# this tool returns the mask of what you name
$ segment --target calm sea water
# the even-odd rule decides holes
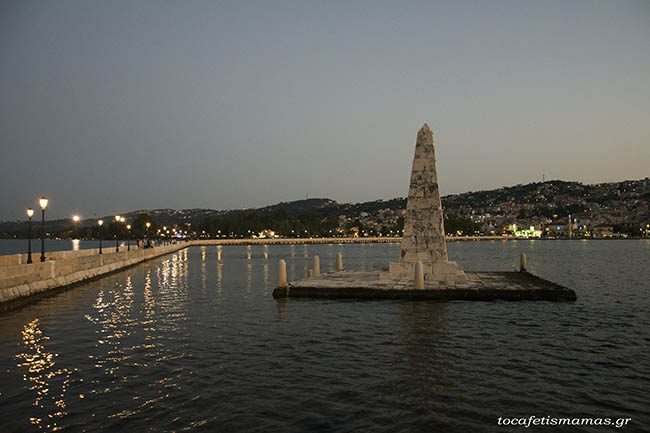
[[[99,241],[95,240],[72,240],[50,239],[45,239],[45,252],[87,249],[99,248]],[[27,253],[28,247],[28,239],[0,239],[0,255],[19,254]],[[33,254],[40,254],[41,250],[41,239],[32,239],[32,250]],[[102,240],[102,247],[105,248],[115,247],[115,240]],[[127,241],[117,241],[125,246]],[[131,245],[135,244],[135,241],[131,240]]]
[[[497,417],[631,417],[625,431],[648,431],[650,391],[650,241],[623,241],[539,241],[448,243],[449,255],[467,270],[510,270],[516,266],[520,252],[527,252],[531,272],[577,290],[577,303],[519,302],[454,302],[273,300],[277,260],[285,258],[291,278],[303,278],[314,254],[321,255],[321,269],[332,269],[336,253],[342,252],[347,269],[380,269],[400,254],[396,244],[199,247],[193,247],[78,287],[0,316],[0,432],[52,431],[61,428],[68,431],[366,432],[393,432],[612,431],[614,427],[498,427]]]

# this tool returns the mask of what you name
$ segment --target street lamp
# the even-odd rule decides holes
[[[119,252],[119,246],[117,236],[117,229],[116,227],[115,242],[116,252]],[[121,222],[121,216],[119,215],[115,215],[115,220],[118,224],[119,223]]]
[[[130,230],[131,230],[131,226],[129,223],[126,227],[127,231],[128,229],[127,244],[127,251],[130,251],[130,239],[131,235]]]
[[[41,255],[40,260],[41,262],[45,262],[45,255],[44,250],[45,252],[44,243],[44,216],[45,210],[48,204],[48,199],[44,197],[39,198],[39,203],[41,207],[42,211],[42,216],[41,237]]]
[[[31,248],[32,226],[32,219],[34,212],[33,208],[28,208],[26,211],[29,221],[29,225],[28,246],[28,253],[27,262],[28,264],[32,263],[32,252]]]
[[[77,235],[78,229],[78,223],[80,220],[80,219],[79,215],[74,215],[72,219],[73,219],[75,226],[75,236]]]
[[[102,242],[101,244],[102,238],[102,226],[104,221],[101,218],[99,221],[98,219],[99,231],[99,253],[101,256],[102,252]]]

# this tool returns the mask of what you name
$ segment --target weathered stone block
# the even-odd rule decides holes
[[[433,264],[433,273],[437,275],[455,274],[458,270],[457,264],[454,262],[437,262]]]

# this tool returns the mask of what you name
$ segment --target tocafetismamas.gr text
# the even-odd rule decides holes
[[[532,415],[528,417],[499,417],[497,421],[498,425],[505,426],[521,426],[527,428],[534,426],[612,426],[617,428],[621,428],[628,425],[632,418],[587,417],[582,418],[578,417],[555,417],[549,416],[539,417]]]

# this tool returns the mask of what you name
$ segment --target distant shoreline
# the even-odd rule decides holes
[[[178,239],[179,242],[188,241],[193,241],[208,245],[273,245],[296,244],[348,244],[371,243],[401,243],[402,237],[337,237],[335,238],[233,238],[211,239]],[[637,237],[625,237],[571,238],[566,237],[550,238],[531,238],[507,236],[447,236],[445,241],[450,242],[491,241],[527,241],[578,240],[582,241],[591,240],[595,241],[610,240],[640,240],[649,238]],[[27,239],[11,238],[0,238],[0,241],[22,241],[27,242]],[[74,241],[74,239],[52,238],[46,238],[47,241]],[[41,247],[37,244],[40,239],[32,238],[34,252]],[[98,241],[97,239],[80,239],[85,242]],[[114,240],[104,240],[109,246]],[[174,242],[174,239],[162,239],[166,241]],[[119,243],[126,243],[126,239],[122,239]],[[135,244],[135,238],[130,241]],[[1,252],[0,255],[6,255]]]

